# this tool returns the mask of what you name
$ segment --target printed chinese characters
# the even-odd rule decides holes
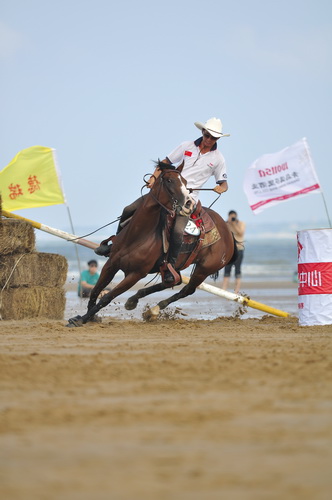
[[[37,190],[41,189],[40,188],[40,183],[35,175],[31,176],[31,174],[28,179],[28,183],[29,187],[28,190],[30,194],[31,194]]]
[[[10,193],[9,195],[10,199],[15,200],[18,196],[23,195],[23,192],[20,185],[19,184],[13,185],[13,183],[11,183],[10,186],[8,186]]]
[[[32,194],[36,191],[41,189],[41,182],[38,180],[36,175],[30,175],[27,180],[27,191],[31,194]],[[23,188],[22,188],[20,184],[16,184],[12,183],[8,186],[9,192],[9,197],[11,200],[15,200],[18,196],[23,196],[24,194]]]

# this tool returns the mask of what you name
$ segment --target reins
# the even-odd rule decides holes
[[[75,241],[84,238],[93,234],[106,227],[119,221],[121,217],[119,216],[118,218],[111,222],[104,225],[89,233],[85,235],[80,236],[76,238],[69,240],[67,241]]]
[[[168,209],[166,206],[161,203],[151,190],[150,193],[151,195],[158,204],[163,208],[173,217],[174,217],[175,213],[175,208],[178,201],[171,196],[174,201],[173,206],[173,210]],[[194,191],[211,191],[215,192],[213,188],[187,188],[190,193]],[[221,192],[217,197],[209,206],[210,209],[216,202],[217,202],[221,195]],[[146,184],[145,178],[146,176],[151,174],[147,174],[146,174],[143,179]],[[170,194],[167,188],[167,186],[164,186],[166,190]],[[143,192],[142,191],[145,186],[143,186],[141,190],[141,194]],[[159,189],[158,196],[161,188],[161,184]],[[151,176],[152,176],[156,179],[156,178],[152,173]],[[179,172],[177,173],[181,175]],[[162,173],[161,176],[163,175]],[[162,176],[161,179],[162,181]]]
[[[215,192],[213,188],[188,188],[189,192],[192,193],[192,192],[197,190],[198,191],[211,191]],[[217,202],[221,195],[221,192],[214,201],[210,204],[208,208],[210,208]]]
[[[173,217],[175,216],[175,209],[178,203],[178,200],[174,198],[163,181],[163,174],[164,176],[163,172],[159,177],[160,178],[160,182],[159,189],[156,197],[151,188],[150,193],[150,194],[155,201],[165,210]],[[162,186],[163,186],[173,202],[173,204],[172,209],[170,209],[163,204],[158,198],[159,194],[161,190]],[[181,175],[180,172],[175,172],[179,175]]]
[[[190,193],[192,193],[192,192],[197,190],[200,191],[214,191],[214,189],[212,188],[187,188]]]

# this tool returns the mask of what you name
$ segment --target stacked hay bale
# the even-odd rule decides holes
[[[4,320],[34,318],[64,319],[65,295],[64,285],[66,281],[68,265],[65,257],[57,254],[35,252],[35,236],[33,227],[27,222],[4,218],[0,217],[0,318]]]

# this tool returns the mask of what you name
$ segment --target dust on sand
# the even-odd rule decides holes
[[[5,500],[74,499],[253,499],[330,499],[332,484],[332,401],[332,355],[331,348],[332,326],[299,327],[296,318],[277,318],[265,316],[261,319],[219,318],[213,321],[192,321],[176,319],[154,323],[105,319],[102,324],[89,324],[82,328],[68,329],[62,321],[10,321],[0,323],[1,359],[1,434],[0,438],[1,460],[0,494]]]

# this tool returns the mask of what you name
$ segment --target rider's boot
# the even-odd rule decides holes
[[[112,243],[108,244],[107,241],[109,240],[105,240],[101,242],[101,243],[94,251],[97,255],[102,256],[108,257],[109,256],[111,251]]]
[[[107,239],[102,241],[99,247],[98,247],[93,251],[98,255],[108,257],[109,257],[112,247],[112,240],[113,236],[111,236],[111,237]],[[121,225],[122,223],[121,218],[116,232],[116,235],[120,232],[123,226]]]
[[[95,249],[94,252],[98,255],[109,257],[112,247],[112,242],[113,236],[112,236],[106,240],[103,240],[100,245],[100,246]],[[124,211],[121,216],[120,219],[116,233],[117,236],[121,230],[129,223],[135,210],[130,212],[125,210]]]
[[[109,256],[111,251],[112,243],[109,244],[105,243],[102,242],[99,247],[97,247],[94,251],[97,255],[102,256],[108,257]]]
[[[172,243],[171,242],[171,247],[166,268],[164,272],[163,280],[165,284],[169,286],[169,285],[174,286],[181,283],[181,277],[175,269],[175,264],[180,251],[182,245],[182,241],[177,241]]]

